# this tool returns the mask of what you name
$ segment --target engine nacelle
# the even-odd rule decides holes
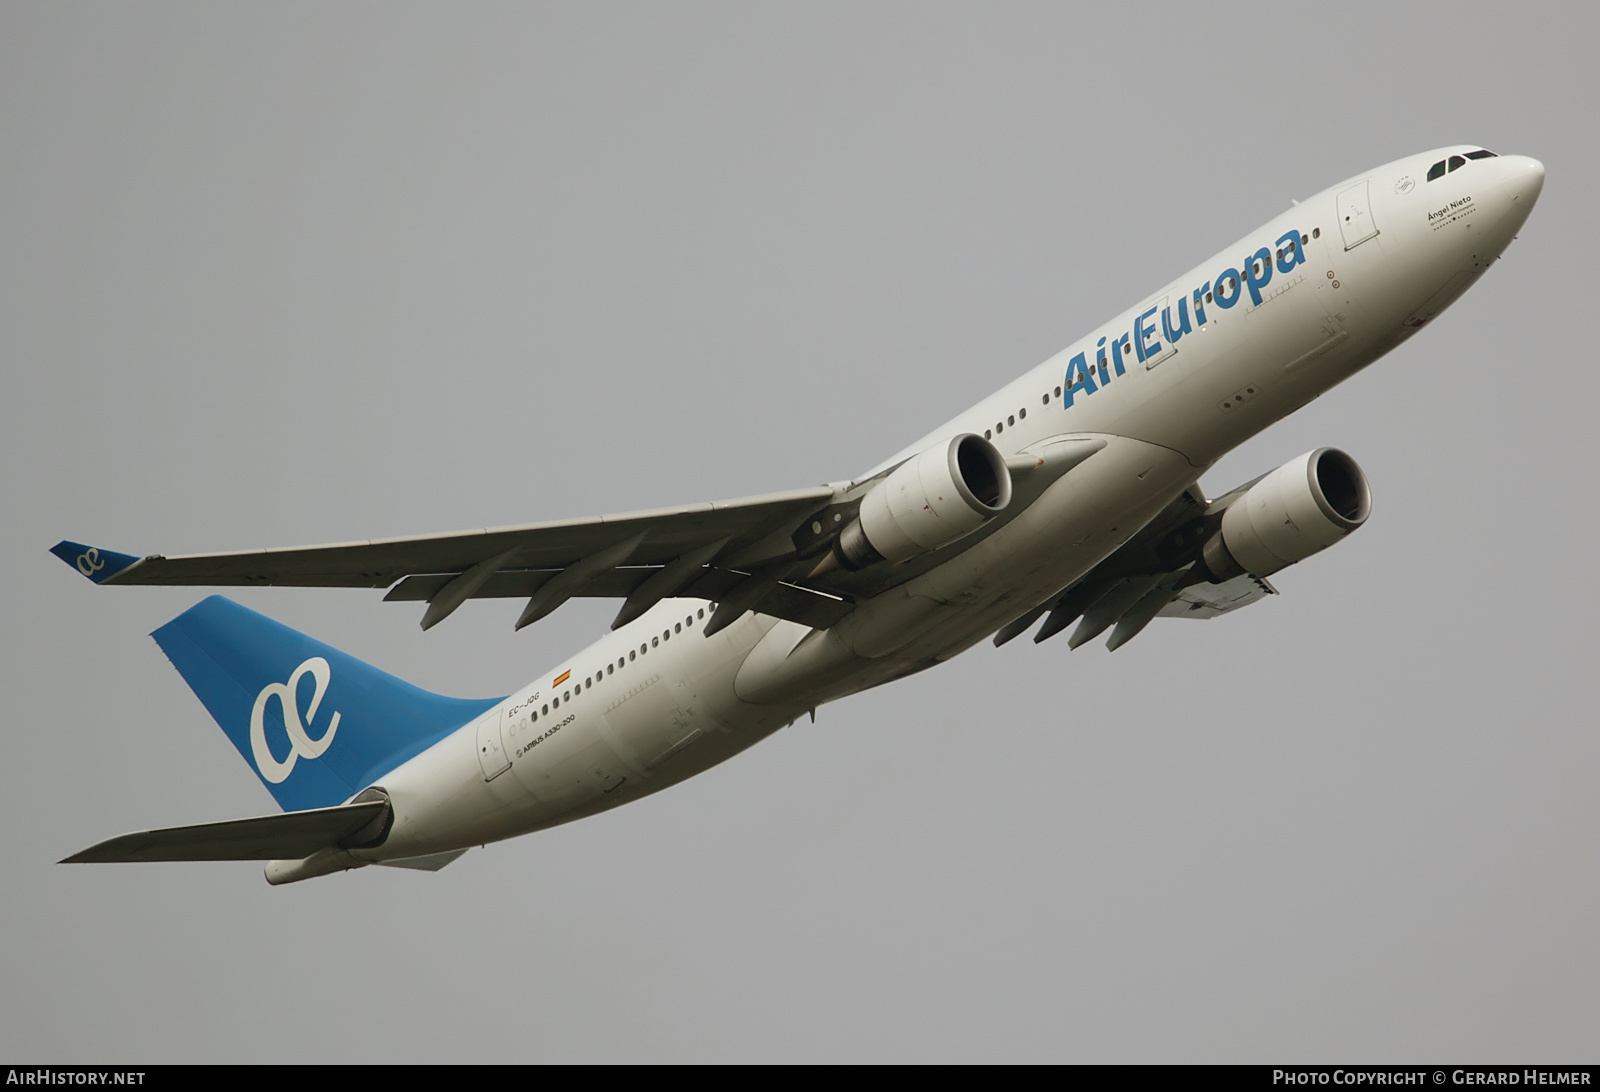
[[[900,465],[863,497],[856,518],[838,535],[834,555],[845,568],[858,569],[882,560],[898,563],[949,544],[977,529],[1005,509],[1012,496],[1011,478],[1003,456],[992,444],[976,434],[964,434],[929,449]]]
[[[1263,578],[1333,545],[1366,522],[1371,507],[1370,488],[1362,471],[1352,458],[1340,450],[1323,447],[1296,458],[1263,477],[1224,510],[1220,530],[1203,546],[1203,564],[1218,581],[1245,572]]]

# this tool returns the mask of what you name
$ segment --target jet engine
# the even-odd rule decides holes
[[[1355,461],[1342,451],[1324,446],[1292,460],[1253,483],[1223,511],[1220,527],[1202,546],[1202,564],[1217,583],[1245,572],[1263,578],[1335,544],[1364,523],[1371,510],[1369,483]]]
[[[833,546],[833,561],[853,571],[883,560],[898,563],[949,544],[979,528],[1006,508],[1012,496],[1011,478],[1003,456],[989,441],[969,432],[937,445],[902,463],[863,497],[855,518],[843,528]]]

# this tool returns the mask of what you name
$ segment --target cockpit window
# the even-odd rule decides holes
[[[1453,155],[1447,160],[1442,160],[1434,164],[1427,173],[1427,181],[1432,181],[1465,165],[1467,160],[1471,160],[1498,157],[1495,153],[1484,148],[1461,155]]]

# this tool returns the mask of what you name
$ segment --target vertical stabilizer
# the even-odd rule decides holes
[[[221,596],[211,596],[151,634],[282,808],[292,811],[340,804],[400,763],[424,750],[502,699],[451,699],[425,691]]]

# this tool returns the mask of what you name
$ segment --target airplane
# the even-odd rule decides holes
[[[988,637],[1000,646],[1031,629],[1040,642],[1076,623],[1070,648],[1105,634],[1116,650],[1158,617],[1211,619],[1277,593],[1267,578],[1341,541],[1369,518],[1371,489],[1357,462],[1340,450],[1322,446],[1211,500],[1196,483],[1223,454],[1398,347],[1457,300],[1507,248],[1539,199],[1546,171],[1539,161],[1466,144],[1415,155],[1357,174],[1294,206],[854,480],[719,503],[423,536],[303,547],[145,558],[68,541],[51,551],[98,585],[385,587],[385,600],[422,604],[425,631],[474,597],[522,599],[518,630],[579,596],[622,600],[610,633],[503,699],[456,699],[426,692],[216,594],[153,632],[153,637],[283,810],[275,815],[123,834],[63,861],[264,860],[266,880],[276,885],[376,864],[436,871],[475,847],[579,819],[651,794],[718,764],[829,702],[940,665]]]

